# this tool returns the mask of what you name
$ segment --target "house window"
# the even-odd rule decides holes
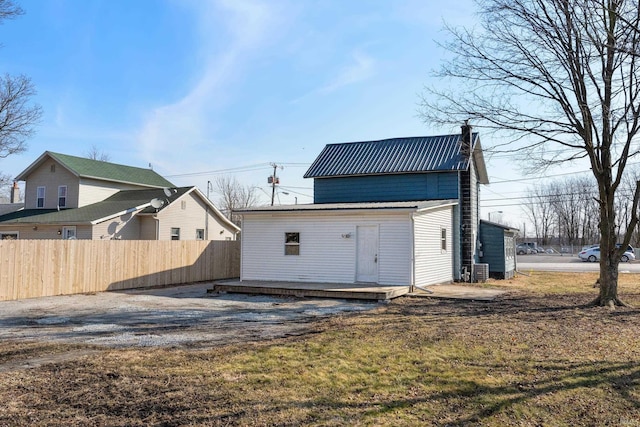
[[[67,186],[63,185],[58,187],[58,207],[61,208],[67,207],[66,206],[67,190]]]
[[[17,231],[15,232],[6,232],[0,233],[0,240],[17,240],[18,238],[18,233]]]
[[[50,168],[50,172],[53,173],[55,173],[56,169],[56,168],[55,164],[51,164]]]
[[[196,229],[196,240],[204,240],[204,229]]]
[[[37,194],[36,207],[39,208],[44,208],[45,202],[45,195],[46,187],[42,186],[38,187],[37,188]]]
[[[300,232],[285,232],[285,255],[299,255],[300,247]]]
[[[181,200],[181,208],[182,210],[186,210],[186,208],[187,202],[183,200],[182,202]]]
[[[441,238],[440,236],[441,242],[441,249],[442,251],[446,251],[447,249],[447,232],[446,228],[441,228]]]
[[[180,240],[180,228],[171,228],[171,232],[170,237],[171,235],[171,240]]]
[[[62,232],[62,238],[66,240],[75,240],[76,238],[76,227],[74,226],[66,226],[68,227],[63,227]]]

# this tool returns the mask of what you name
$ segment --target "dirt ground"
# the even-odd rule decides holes
[[[303,299],[231,294],[213,295],[206,292],[212,286],[209,282],[191,285],[148,290],[137,290],[39,298],[0,302],[0,341],[29,341],[53,343],[90,345],[99,348],[150,347],[207,347],[224,344],[261,340],[302,334],[308,331],[308,322],[337,313],[371,310],[380,307],[378,303],[322,299]],[[76,354],[66,354],[30,360],[12,361],[10,365],[0,363],[0,371],[38,366],[43,363],[73,359],[92,351],[84,348]]]

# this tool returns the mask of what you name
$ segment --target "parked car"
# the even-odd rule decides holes
[[[529,246],[520,244],[516,246],[516,253],[519,255],[530,254],[532,253],[532,249]]]
[[[578,255],[579,258],[584,261],[594,262],[599,261],[600,257],[600,247],[594,247],[581,251]],[[621,258],[621,262],[626,262],[635,260],[635,256],[633,250],[633,249],[624,252]]]

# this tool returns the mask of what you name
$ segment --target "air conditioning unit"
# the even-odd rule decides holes
[[[489,264],[483,263],[477,263],[479,264],[474,264],[474,275],[476,282],[480,282],[482,283],[486,282],[489,278]]]

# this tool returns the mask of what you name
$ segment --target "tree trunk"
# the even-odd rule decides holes
[[[615,215],[613,199],[609,192],[601,193],[608,197],[602,197],[600,217],[600,232],[601,236],[600,247],[600,289],[598,298],[593,302],[596,305],[609,307],[613,309],[616,306],[627,306],[618,297],[618,268],[621,255],[616,247],[617,236],[615,222]]]
[[[613,264],[609,258],[609,257],[601,252],[600,273],[600,289],[598,298],[594,302],[595,305],[613,307],[621,305],[626,305],[618,299],[618,263]]]

